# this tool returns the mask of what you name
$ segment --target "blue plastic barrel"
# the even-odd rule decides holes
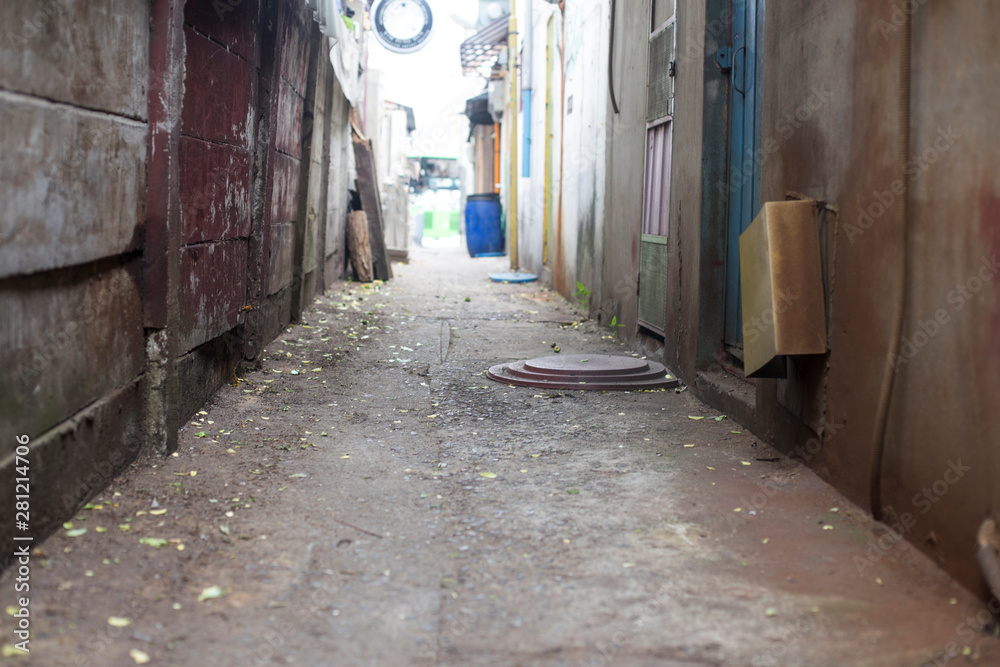
[[[502,255],[504,250],[504,238],[501,221],[501,207],[499,195],[494,193],[468,195],[465,211],[466,239],[469,253],[472,257],[495,256]]]

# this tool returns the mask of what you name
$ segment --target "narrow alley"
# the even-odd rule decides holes
[[[31,655],[12,658],[11,664],[56,665],[561,665],[889,665],[998,664],[998,640],[978,631],[984,604],[798,462],[782,456],[737,423],[680,389],[648,392],[543,391],[493,383],[483,373],[493,363],[560,353],[636,354],[554,292],[538,286],[491,283],[486,274],[505,268],[506,258],[470,259],[462,248],[415,249],[390,283],[337,283],[265,349],[260,369],[222,387],[181,431],[178,452],[167,458],[146,453],[34,553]],[[17,574],[12,566],[0,578],[5,606]]]
[[[919,0],[29,0],[0,4],[0,491],[0,662],[44,667],[286,665],[310,666],[914,666],[1000,665],[1000,138],[997,46],[1000,1]],[[522,363],[551,356],[528,371],[576,369],[615,383],[606,354],[650,384],[624,391],[520,387]]]

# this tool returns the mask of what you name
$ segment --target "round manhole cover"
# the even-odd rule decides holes
[[[614,391],[672,388],[679,385],[679,381],[668,373],[663,365],[653,361],[621,356],[597,354],[570,354],[566,355],[553,355],[529,360],[497,365],[490,368],[487,374],[490,379],[507,384],[540,388]]]

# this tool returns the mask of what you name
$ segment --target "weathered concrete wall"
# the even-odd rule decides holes
[[[15,437],[30,437],[31,534],[39,539],[61,523],[146,447],[169,452],[177,429],[244,360],[252,363],[262,348],[322,286],[329,201],[342,202],[347,188],[330,172],[343,166],[331,160],[332,138],[346,127],[346,103],[334,104],[333,76],[323,41],[303,3],[285,3],[80,0],[53,0],[8,4],[0,8],[0,22],[11,27],[0,48],[0,194],[6,205],[0,229],[0,356],[0,488],[13,489]],[[12,520],[0,525],[0,544],[9,558]],[[302,289],[294,304],[290,287],[297,275]],[[342,231],[333,229],[334,254]],[[345,188],[330,197],[328,188]]]
[[[995,516],[1000,506],[1000,489],[995,481],[1000,471],[1000,420],[996,410],[1000,393],[1000,177],[1000,132],[984,110],[999,108],[1000,91],[980,83],[1000,77],[1000,65],[993,46],[1000,23],[1000,8],[994,3],[927,3],[914,17],[914,87],[911,179],[910,290],[905,318],[903,354],[886,451],[884,502],[898,513],[910,511],[920,519],[907,536],[970,586],[981,581],[971,552],[976,529],[987,514]],[[948,472],[959,459],[971,469],[941,497],[939,480],[949,481]],[[844,222],[862,207],[871,207],[872,195],[862,190],[863,196],[844,206]],[[837,399],[850,400],[848,388],[840,383]],[[940,501],[917,498],[928,488]],[[866,244],[867,235],[854,237],[854,245]],[[846,477],[849,469],[843,467],[836,474]],[[857,319],[851,328],[862,329]]]
[[[1000,142],[982,110],[997,107],[998,92],[979,83],[996,78],[1000,65],[991,54],[991,37],[1000,25],[1000,9],[987,3],[913,2],[913,77],[910,159],[903,173],[896,163],[900,38],[904,4],[858,0],[850,2],[768,3],[765,27],[761,156],[763,202],[804,195],[829,205],[820,218],[827,282],[829,354],[793,361],[788,380],[726,380],[716,361],[722,334],[725,233],[725,168],[728,83],[713,62],[716,49],[729,41],[728,2],[679,2],[678,65],[671,202],[670,277],[664,360],[706,399],[746,422],[757,434],[804,458],[850,498],[867,507],[873,429],[895,303],[897,262],[901,251],[895,220],[903,180],[909,185],[909,270],[903,345],[889,420],[883,477],[883,499],[887,522],[901,526],[904,536],[974,591],[985,592],[974,556],[975,528],[1000,500],[992,479],[999,471],[996,450],[1000,425],[994,414],[1000,382],[1000,322],[994,254],[1000,249],[1000,183],[996,170]],[[618,183],[612,160],[635,152],[614,147],[623,139],[610,123],[608,211],[626,210],[641,200],[637,175]],[[638,261],[627,252],[627,236],[609,235],[605,258],[606,282],[632,272]],[[628,297],[611,299],[627,319],[635,308]],[[635,26],[636,43],[645,26]]]
[[[590,304],[596,307],[602,300],[602,265],[608,260],[604,252],[611,216],[606,204],[606,191],[618,184],[605,177],[608,168],[606,153],[612,140],[610,125],[605,125],[612,112],[609,103],[607,65],[610,31],[610,2],[594,1],[568,7],[566,16],[565,59],[565,89],[563,98],[562,217],[556,222],[561,238],[556,240],[555,257],[557,261],[556,272],[560,274],[557,284],[568,298],[574,298],[579,281],[591,294]]]
[[[351,141],[349,120],[350,106],[338,81],[334,77],[331,82],[331,103],[329,117],[330,132],[326,227],[324,246],[325,278],[327,286],[344,274],[346,260],[346,217],[348,206],[348,192],[355,179],[354,158]]]
[[[996,511],[1000,495],[992,481],[1000,471],[996,455],[1000,432],[996,408],[1000,387],[997,265],[994,260],[1000,248],[999,182],[995,167],[1000,157],[1000,138],[995,124],[985,120],[982,110],[996,108],[1000,97],[995,89],[976,84],[1000,74],[1000,64],[992,54],[992,36],[1000,26],[1000,7],[990,3],[922,2],[913,16],[913,82],[910,160],[903,175],[894,163],[896,120],[894,97],[885,92],[897,90],[897,51],[899,14],[875,2],[858,2],[854,24],[853,124],[849,147],[840,142],[839,156],[826,160],[830,182],[845,185],[834,202],[840,207],[827,404],[827,421],[843,426],[823,449],[822,458],[832,480],[859,500],[866,501],[867,467],[856,463],[869,457],[872,421],[891,327],[896,259],[900,251],[893,222],[898,203],[893,184],[909,179],[909,293],[904,321],[904,341],[886,442],[883,501],[890,519],[908,512],[917,522],[906,530],[908,538],[974,590],[983,585],[974,558],[975,532],[982,519]],[[953,464],[959,461],[970,468],[957,478]],[[801,148],[790,159],[802,161]]]
[[[860,504],[868,506],[873,428],[895,305],[897,261],[902,251],[895,221],[904,181],[909,185],[909,270],[903,345],[887,433],[882,493],[887,522],[903,526],[903,535],[973,590],[985,592],[975,557],[975,530],[1000,499],[990,481],[1000,470],[996,453],[1000,424],[993,415],[999,390],[996,264],[1000,218],[996,208],[998,143],[994,126],[984,121],[980,111],[998,105],[998,93],[975,83],[1000,74],[996,59],[990,57],[992,34],[1000,25],[1000,9],[988,4],[914,3],[912,125],[906,171],[897,164],[899,53],[903,12],[895,5],[862,1],[815,3],[807,7],[768,6],[763,131],[776,141],[763,157],[763,201],[784,199],[789,190],[827,202],[838,210],[826,216],[830,350],[828,356],[794,363],[790,380],[756,382],[756,416],[759,431],[790,450],[803,446],[803,433],[825,441],[819,451],[805,453],[830,481]]]
[[[520,40],[522,47],[521,78],[519,82],[520,112],[518,120],[520,139],[518,145],[520,164],[518,187],[518,219],[519,263],[522,269],[536,274],[551,284],[552,259],[550,255],[547,263],[543,261],[544,245],[546,186],[552,188],[551,197],[558,196],[558,180],[546,180],[545,172],[546,120],[546,95],[548,20],[554,16],[557,40],[561,32],[561,14],[556,6],[541,2],[531,2],[532,15],[528,16],[529,3],[523,3],[518,26],[524,26]],[[560,100],[560,87],[557,78],[551,100],[555,108],[552,146],[554,159],[558,161],[559,135],[558,122],[563,110]],[[556,49],[555,76],[559,76],[561,66]],[[530,137],[530,149],[525,150],[525,132]],[[526,162],[529,168],[527,178],[523,166]],[[530,41],[527,35],[529,24],[532,35]],[[530,46],[530,54],[522,51]],[[549,225],[555,226],[554,216]],[[492,147],[488,157],[492,161]]]
[[[568,5],[564,14],[555,5],[534,2],[531,67],[531,118],[522,111],[518,131],[530,125],[531,144],[530,155],[519,158],[530,162],[529,177],[519,170],[519,258],[521,267],[539,275],[569,299],[576,299],[578,280],[592,295],[594,305],[600,302],[606,209],[605,192],[612,182],[605,178],[606,122],[608,98],[607,59],[609,40],[609,1],[593,0]],[[547,58],[550,18],[553,26],[550,82]],[[547,119],[547,86],[549,103],[553,105],[550,125]],[[549,164],[546,168],[546,140],[550,132]],[[547,231],[545,225],[546,214],[549,219]]]
[[[146,143],[146,84],[149,12],[146,3],[113,2],[5,3],[0,9],[0,21],[8,31],[0,46],[0,194],[6,207],[0,225],[0,348],[0,488],[13,492],[15,436],[28,435],[32,497],[29,534],[40,536],[75,509],[82,496],[103,485],[129,462],[138,448],[144,345],[141,299],[141,271],[136,252],[141,245],[144,210]],[[7,508],[0,534],[5,560],[12,552],[13,516]],[[81,480],[87,489],[76,493]]]
[[[605,160],[606,185],[605,218],[601,232],[603,239],[603,265],[597,265],[593,287],[580,279],[591,290],[594,308],[601,321],[608,322],[614,317],[625,327],[621,331],[634,332],[637,327],[638,301],[636,286],[639,268],[642,213],[645,136],[646,70],[649,30],[649,0],[642,0],[625,8],[623,3],[618,3],[614,47],[614,86],[619,112],[614,112],[609,95],[605,92],[603,98],[607,114],[607,144]]]
[[[717,293],[697,289],[698,282],[688,287],[686,276],[720,275],[724,248],[718,229],[705,233],[707,223],[710,229],[722,224],[725,205],[711,191],[712,183],[725,176],[725,122],[726,98],[722,75],[714,64],[716,50],[729,39],[728,23],[729,3],[680,0],[677,4],[677,75],[675,79],[675,104],[669,223],[668,277],[664,362],[687,379],[695,377],[698,368],[699,328],[685,323],[697,322],[712,310],[705,305],[721,300],[721,288]],[[706,285],[713,283],[709,277],[700,281]],[[701,165],[701,169],[693,169],[690,165]],[[721,323],[721,313],[714,317]]]

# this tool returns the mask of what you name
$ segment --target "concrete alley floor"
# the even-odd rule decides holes
[[[459,249],[418,250],[385,286],[348,284],[324,297],[267,349],[262,368],[221,391],[183,431],[177,456],[142,458],[37,552],[32,573],[33,653],[10,664],[65,665],[420,665],[475,666],[484,665],[887,665],[1000,664],[1000,650],[983,605],[906,544],[873,553],[870,542],[885,533],[802,464],[786,459],[685,390],[644,393],[557,392],[495,384],[483,374],[491,364],[561,352],[632,354],[604,327],[585,321],[560,296],[533,285],[493,284],[486,274],[506,269],[507,258],[471,260]],[[0,577],[0,604],[13,603],[13,572]]]

